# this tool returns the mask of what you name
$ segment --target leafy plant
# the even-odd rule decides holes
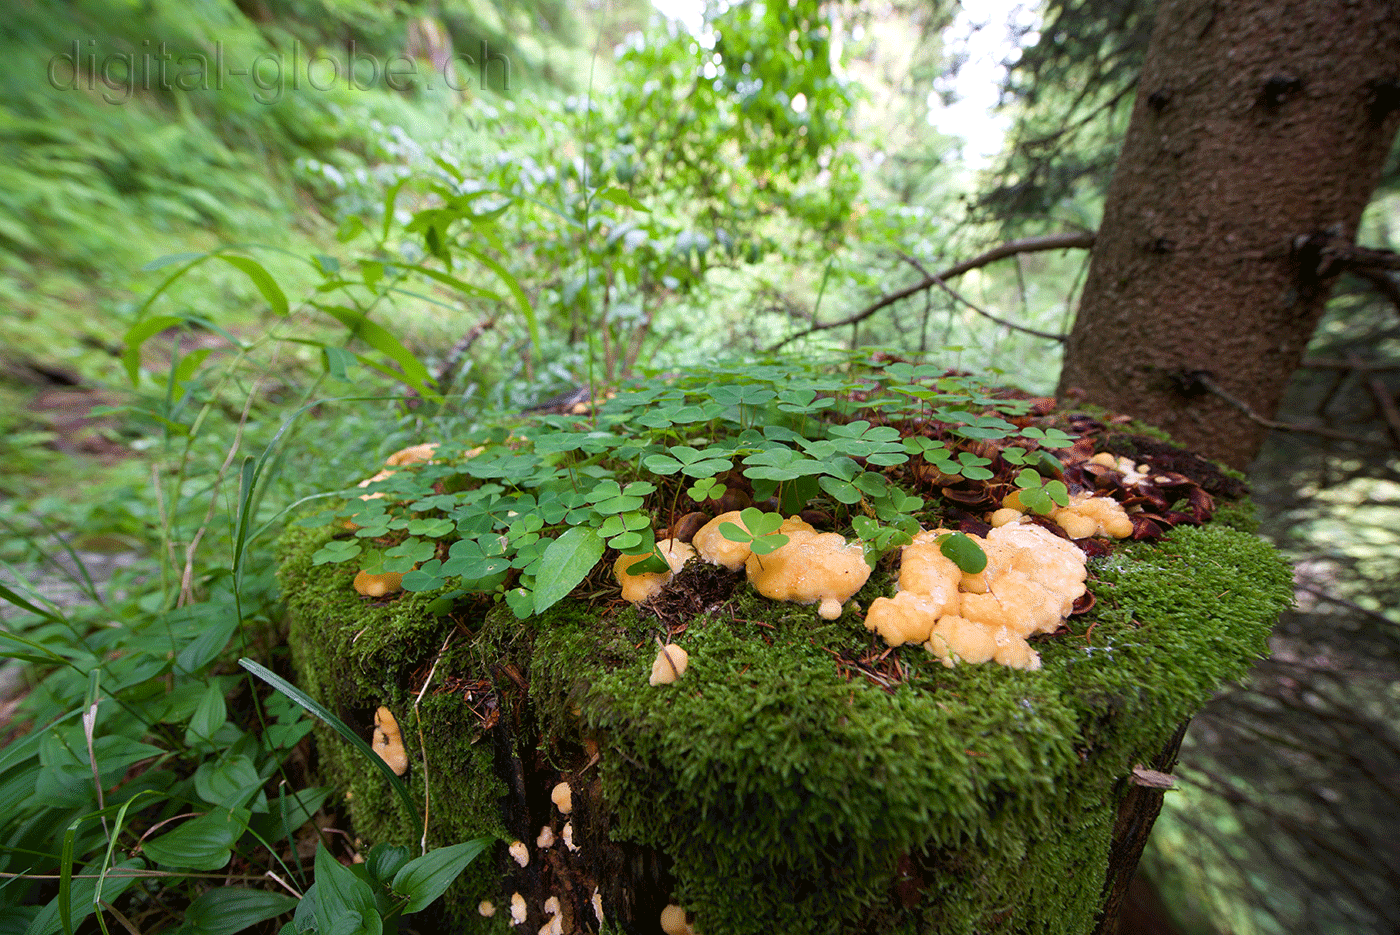
[[[730,522],[722,522],[718,528],[722,536],[731,541],[747,544],[755,554],[766,555],[789,543],[789,537],[778,532],[783,518],[777,513],[767,513],[751,507],[740,512],[741,525]]]
[[[782,518],[817,503],[864,541],[871,562],[912,540],[928,508],[923,498],[906,491],[911,471],[925,466],[944,476],[979,482],[993,478],[993,458],[972,451],[1019,438],[1013,459],[1073,440],[1061,432],[1006,421],[1024,416],[1025,402],[992,395],[976,380],[916,370],[906,364],[873,366],[863,352],[821,363],[743,363],[693,370],[668,382],[625,384],[586,414],[522,417],[439,444],[432,463],[412,466],[381,482],[389,496],[368,502],[353,498],[300,521],[309,525],[339,524],[343,530],[317,553],[317,562],[364,561],[353,542],[368,537],[384,550],[383,568],[407,571],[403,583],[408,591],[444,591],[434,608],[445,611],[461,595],[480,594],[506,601],[521,618],[551,607],[585,579],[609,547],[627,555],[652,555],[644,569],[665,570],[652,531],[686,502],[699,509],[736,484],[752,491],[755,501],[774,500],[776,509],[748,508],[721,532],[765,555],[788,541],[778,530]],[[1037,482],[1031,495],[1059,496],[1063,482]],[[950,546],[966,565],[975,546],[965,536]],[[444,559],[434,539],[448,542]]]
[[[489,837],[435,849],[413,859],[407,847],[382,843],[372,847],[363,863],[344,867],[321,845],[315,855],[315,881],[296,905],[295,917],[281,927],[280,935],[311,935],[315,933],[335,933],[375,935],[385,931],[394,932],[403,916],[420,911],[436,900],[477,856],[494,842]]]
[[[1062,480],[1046,480],[1036,471],[1028,468],[1022,470],[1015,479],[1018,499],[1025,508],[1041,515],[1049,515],[1055,508],[1069,506],[1068,489]]]

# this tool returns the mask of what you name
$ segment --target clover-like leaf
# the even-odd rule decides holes
[[[1054,449],[1070,447],[1077,436],[1071,436],[1058,429],[1052,428],[1047,430],[1032,426],[1021,430],[1020,434],[1024,437],[1039,440],[1044,447]]]
[[[724,496],[726,489],[715,477],[706,477],[698,480],[687,490],[687,494],[698,503],[707,499],[718,500]]]
[[[777,513],[768,513],[751,506],[741,511],[740,518],[743,526],[729,522],[721,523],[719,529],[722,536],[730,541],[747,543],[754,552],[761,555],[770,553],[786,544],[789,540],[788,536],[777,533],[784,519]]]
[[[860,502],[862,494],[851,482],[828,476],[823,476],[817,479],[822,489],[834,499],[843,504],[850,505]]]
[[[754,539],[750,544],[751,550],[758,555],[767,555],[789,543],[789,536],[774,533]]]
[[[680,471],[685,465],[677,459],[669,455],[653,455],[644,458],[642,464],[648,470],[661,475],[671,475]]]
[[[401,583],[404,590],[411,592],[431,591],[443,586],[446,582],[444,577],[439,573],[443,564],[435,559],[423,564],[419,569],[411,570],[405,573]]]
[[[346,540],[331,540],[311,555],[313,565],[344,562],[358,556],[362,550],[362,546],[358,543]]]
[[[435,539],[443,538],[455,530],[456,525],[452,520],[444,518],[435,518],[431,519],[416,519],[409,522],[406,528],[411,536],[422,536]]]
[[[929,456],[930,452],[945,449],[944,443],[921,435],[917,435],[905,438],[901,441],[905,451],[911,455]]]
[[[941,553],[955,563],[964,573],[977,574],[987,567],[987,556],[980,546],[968,536],[960,532],[944,534],[938,538]]]

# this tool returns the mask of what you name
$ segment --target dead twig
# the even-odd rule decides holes
[[[1388,433],[1394,446],[1400,449],[1400,411],[1393,396],[1386,385],[1377,376],[1370,376],[1365,379],[1365,384],[1375,403],[1379,413],[1385,421]]]
[[[1023,253],[1075,248],[1089,249],[1095,242],[1095,232],[1072,232],[1028,238],[1008,242],[936,274],[927,275],[919,282],[886,295],[857,313],[834,322],[813,325],[810,329],[791,335],[769,348],[770,354],[788,343],[816,332],[853,325],[905,298],[934,287],[939,287],[951,292],[945,281],[1004,258]],[[1038,335],[1056,340],[1063,340],[1062,336],[1052,336],[1043,332]],[[1000,323],[1012,327],[1016,326],[987,315]],[[972,307],[970,303],[953,293],[956,298]]]
[[[1397,625],[1397,621],[1387,617],[1382,613],[1364,607],[1352,601],[1332,595],[1312,585],[1299,584],[1295,587],[1325,602],[1344,607],[1377,622],[1393,626]]]
[[[1281,422],[1263,417],[1246,403],[1222,388],[1209,375],[1202,373],[1191,374],[1194,383],[1222,399],[1257,424],[1273,430],[1307,434],[1371,446],[1387,448],[1392,446],[1371,439],[1337,431],[1323,427]]]
[[[994,322],[1005,327],[1050,340],[1061,342],[1066,341],[1067,335],[1041,331],[1017,324],[994,315],[975,304],[948,285],[941,277],[933,276],[915,258],[900,254],[901,258],[926,276],[934,279],[936,285],[956,301],[961,303],[973,311]]]

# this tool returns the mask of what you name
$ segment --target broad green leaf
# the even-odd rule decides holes
[[[94,912],[94,897],[98,880],[97,876],[102,870],[101,862],[95,861],[78,871],[80,875],[72,879],[68,897],[67,913],[70,925],[75,926]],[[139,858],[132,858],[112,866],[103,880],[102,899],[110,903],[140,878],[131,873],[145,868],[145,862]],[[25,935],[53,935],[62,928],[63,922],[59,898],[55,897],[36,914],[24,931]]]
[[[314,863],[317,892],[316,919],[319,932],[323,935],[332,933],[378,935],[382,932],[383,924],[376,906],[372,887],[336,860],[322,844],[317,850]]]
[[[256,890],[239,887],[216,887],[203,893],[185,909],[185,919],[190,935],[234,935],[264,921],[294,910],[298,903],[297,899],[283,893],[266,890]]]
[[[286,794],[275,794],[268,797],[268,814],[254,817],[252,829],[266,841],[275,842],[288,838],[307,822],[311,820],[329,795],[330,789],[322,787],[313,787]],[[271,725],[270,730],[276,729],[279,725]]]
[[[201,740],[208,741],[212,739],[215,733],[227,721],[227,712],[223,693],[216,679],[207,688],[193,714],[185,736],[185,743],[190,746]],[[210,804],[216,804],[219,799]]]
[[[216,808],[208,813],[185,822],[173,830],[144,843],[144,852],[149,859],[168,867],[201,871],[211,871],[220,869],[227,865],[231,857],[231,849],[247,828],[250,812],[245,809]]]
[[[366,861],[366,869],[373,879],[386,884],[390,883],[398,872],[409,863],[411,852],[408,847],[383,843],[379,843],[371,849]]]
[[[242,755],[227,755],[219,760],[207,760],[197,769],[194,779],[196,792],[202,800],[210,804],[241,807],[259,793],[263,783],[251,759]],[[265,807],[259,804],[256,809],[261,812]]]
[[[543,571],[536,580],[534,594],[534,613],[539,614],[561,600],[579,584],[596,565],[603,555],[604,543],[594,528],[577,526],[567,530],[550,544],[544,554]]]
[[[360,312],[345,306],[333,306],[317,305],[320,309],[335,318],[356,337],[397,363],[401,369],[403,380],[426,395],[435,395],[429,384],[430,376],[425,365],[389,331]]]
[[[149,338],[173,326],[183,323],[185,319],[179,316],[157,316],[144,319],[131,327],[123,337],[123,345],[122,360],[129,379],[135,385],[139,379],[140,359],[140,347]]]
[[[597,197],[622,206],[645,212],[650,212],[648,208],[620,187],[613,186],[596,192]]]
[[[405,914],[420,911],[439,897],[473,859],[494,842],[493,838],[483,837],[448,847],[438,848],[410,862],[395,874],[392,886],[393,891],[410,899],[403,910]]]
[[[327,374],[334,380],[346,381],[349,379],[348,370],[356,361],[355,355],[341,348],[323,344],[322,351]]]
[[[289,306],[286,296],[275,280],[261,264],[249,258],[225,254],[217,254],[218,258],[240,270],[252,281],[274,312],[283,317],[289,314]]]
[[[226,612],[216,618],[203,628],[195,639],[179,653],[175,663],[177,669],[185,673],[193,674],[201,670],[221,653],[239,627],[239,621],[236,615],[231,612]]]

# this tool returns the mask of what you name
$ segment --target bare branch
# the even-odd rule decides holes
[[[965,305],[973,311],[1002,326],[1049,340],[1063,342],[1067,339],[1067,335],[1041,331],[1017,324],[1001,318],[983,309],[969,300],[944,282],[942,278],[935,277],[935,285],[948,293],[951,297]]]
[[[1346,360],[1331,358],[1306,358],[1299,364],[1300,368],[1366,372],[1375,371],[1395,370],[1400,369],[1400,361],[1384,362],[1374,362],[1357,359],[1353,360]]]
[[[1361,268],[1350,270],[1353,274],[1367,281],[1391,303],[1400,312],[1400,284],[1390,275],[1382,270],[1369,268]]]
[[[1210,376],[1203,373],[1193,373],[1192,377],[1195,383],[1217,396],[1241,412],[1252,421],[1267,428],[1274,430],[1316,435],[1322,437],[1385,448],[1392,447],[1376,440],[1337,431],[1323,427],[1281,422],[1266,418],[1258,413],[1246,403],[1220,387]]]
[[[1328,258],[1350,270],[1400,270],[1400,254],[1388,250],[1367,248],[1351,245],[1328,248],[1324,253]]]
[[[1071,232],[1023,239],[1008,242],[975,257],[957,264],[940,273],[928,275],[922,280],[908,287],[889,293],[859,312],[840,320],[824,324],[815,324],[809,329],[789,336],[771,347],[768,352],[773,352],[792,341],[819,331],[828,330],[858,323],[900,300],[934,287],[941,287],[975,310],[1009,327],[1018,327],[981,311],[948,288],[945,281],[1004,258],[1023,253],[1076,248],[1091,249],[1095,240],[1095,232]],[[1031,332],[1055,340],[1063,340],[1062,336],[1055,336],[1040,332]]]
[[[1388,388],[1378,377],[1372,375],[1365,378],[1365,384],[1386,424],[1388,433],[1394,446],[1400,450],[1400,408],[1397,408],[1396,400]],[[1362,363],[1361,359],[1355,355],[1349,355],[1349,359],[1353,364],[1354,369],[1358,369]]]
[[[1394,626],[1398,623],[1381,613],[1364,607],[1352,601],[1332,595],[1317,587],[1306,584],[1297,584],[1297,588],[1323,601],[1347,608],[1368,618],[1387,625]]]

